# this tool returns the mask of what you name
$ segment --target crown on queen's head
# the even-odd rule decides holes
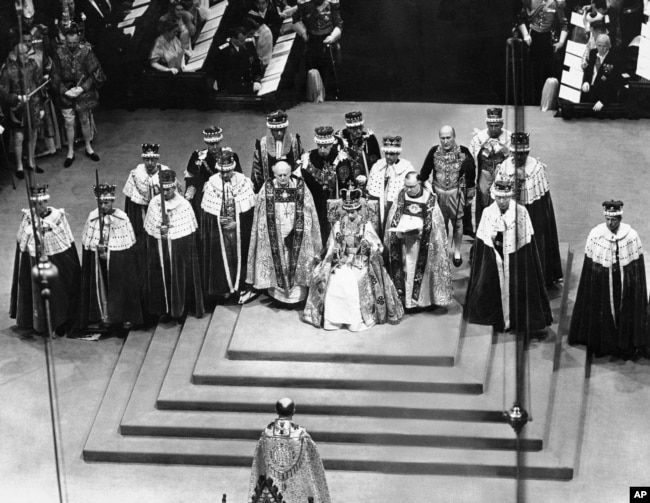
[[[39,184],[31,186],[30,200],[34,202],[45,201],[49,201],[50,197],[48,190],[49,185],[45,184]]]
[[[317,145],[327,145],[335,143],[334,131],[333,127],[329,126],[322,126],[315,128],[315,135],[314,140]]]
[[[155,143],[144,143],[141,145],[142,151],[141,157],[144,159],[156,159],[160,157],[159,153],[159,149],[160,145]]]
[[[344,210],[359,210],[361,206],[362,190],[354,188],[349,189],[342,189],[340,193],[342,200],[342,205]]]
[[[487,112],[486,123],[503,123],[503,119],[502,115],[503,109],[501,108],[496,107],[492,108],[488,108]]]
[[[219,171],[224,172],[228,172],[234,170],[236,166],[233,150],[228,147],[224,147],[218,157],[216,166]]]
[[[603,210],[603,214],[608,217],[617,216],[623,216],[623,209],[624,203],[619,200],[610,200],[602,203]]]
[[[382,142],[383,140],[383,145],[382,150],[383,148],[384,153],[388,153],[399,154],[402,150],[401,146],[402,142],[402,136],[384,136]]]
[[[289,126],[288,115],[283,110],[278,110],[267,115],[266,120],[267,127],[271,129],[283,129]]]
[[[222,128],[215,126],[210,126],[202,131],[202,133],[204,138],[204,142],[209,144],[221,142],[223,138],[223,132]]]
[[[161,187],[165,189],[173,187],[176,187],[176,173],[172,170],[162,170],[159,175],[160,179]]]
[[[516,132],[511,134],[511,141],[510,150],[516,152],[528,152],[530,149],[530,134],[522,132]]]
[[[100,201],[115,201],[116,184],[99,184],[99,186],[93,184],[93,190],[96,198]]]
[[[347,127],[360,127],[364,125],[363,115],[361,111],[352,111],[345,114],[345,121]]]

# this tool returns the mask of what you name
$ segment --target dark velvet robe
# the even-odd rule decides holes
[[[159,253],[159,240],[147,234],[147,261],[145,287],[146,310],[153,315],[159,315],[168,314],[175,318],[179,318],[186,312],[198,318],[203,316],[204,310],[198,249],[196,241],[197,235],[195,232],[187,236],[171,240],[172,254],[171,259],[165,242],[162,248],[163,262]],[[163,266],[164,268],[165,280],[163,280]]]
[[[81,273],[81,269],[75,244],[63,252],[49,256],[50,262],[58,268],[58,279],[48,286],[51,292],[50,301],[50,309],[52,324],[52,329],[63,328],[73,335],[77,328],[76,323],[78,319],[79,299],[79,288]],[[10,306],[10,318],[16,319],[16,325],[21,328],[32,328],[38,332],[47,332],[47,325],[45,314],[44,305],[40,295],[40,288],[33,283],[31,274],[32,268],[36,264],[36,260],[26,251],[22,253],[17,246],[15,258]]]
[[[98,255],[95,251],[84,249],[82,255],[81,303],[80,312],[80,328],[85,330],[90,324],[103,321],[99,303],[100,289],[104,289],[106,296],[106,315],[105,323],[110,324],[129,322],[136,324],[142,324],[142,311],[141,307],[139,275],[135,247],[120,251],[111,251],[109,263],[100,259],[100,271],[97,270]],[[101,270],[101,277],[97,276]]]
[[[518,205],[519,221],[517,232],[520,237],[528,235],[527,244],[518,243],[516,251],[504,255],[503,262],[508,261],[509,272],[504,281],[508,281],[509,291],[508,301],[509,315],[509,329],[516,331],[531,331],[542,330],[551,324],[552,316],[534,235],[530,235],[530,229],[526,232],[525,227],[531,225],[523,207]],[[499,213],[496,202],[485,210],[477,234],[477,239],[474,245],[474,257],[470,275],[463,315],[465,320],[471,323],[482,325],[492,325],[497,331],[504,331],[506,323],[497,260],[497,251],[490,242],[483,237],[492,233],[490,226],[490,218]],[[510,227],[509,232],[515,232],[514,227]],[[511,212],[515,204],[511,200]]]
[[[597,354],[623,354],[638,350],[650,350],[650,334],[646,330],[646,315],[648,303],[644,258],[636,232],[626,226],[633,235],[629,236],[628,247],[620,240],[620,249],[636,250],[628,263],[619,261],[618,266],[621,271],[618,276],[614,273],[616,265],[608,266],[600,263],[603,259],[590,251],[590,242],[599,243],[602,250],[603,241],[591,237],[597,238],[596,233],[604,230],[602,224],[593,230],[587,244],[587,253],[585,257],[572,316],[568,340],[570,344],[584,344]]]

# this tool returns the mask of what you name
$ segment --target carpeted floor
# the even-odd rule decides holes
[[[118,339],[83,342],[64,339],[54,342],[67,499],[70,503],[105,502],[215,502],[226,492],[229,502],[244,502],[249,470],[204,467],[125,465],[83,462],[80,452],[122,345]],[[575,247],[578,271],[587,232],[602,219],[600,204],[604,199],[619,198],[625,200],[625,220],[637,229],[642,239],[650,240],[650,222],[647,218],[646,186],[650,178],[650,149],[647,141],[648,121],[564,121],[528,108],[527,122],[532,144],[531,154],[546,161],[561,240]],[[3,172],[0,196],[0,257],[5,271],[0,276],[0,465],[0,501],[11,503],[47,503],[57,501],[42,343],[18,331],[7,315],[15,235],[25,197],[23,185],[13,192]],[[600,358],[591,366],[582,447],[577,460],[575,478],[569,482],[526,482],[527,501],[535,503],[562,502],[616,503],[629,501],[629,485],[649,485],[647,453],[650,448],[646,405],[650,400],[650,366],[648,360],[633,362]],[[264,116],[253,112],[231,113],[214,112],[141,110],[101,112],[97,116],[99,135],[94,146],[103,159],[95,164],[78,152],[75,164],[65,171],[62,155],[38,161],[47,172],[38,179],[51,185],[52,205],[66,208],[76,240],[80,240],[84,220],[93,207],[92,190],[95,168],[99,167],[101,180],[122,185],[130,169],[139,162],[140,142],[161,142],[161,161],[181,174],[192,150],[202,147],[201,128],[216,123],[225,129],[225,143],[239,153],[246,174],[250,172],[254,139],[265,132]],[[380,135],[392,133],[404,136],[404,156],[419,167],[429,147],[437,142],[437,128],[446,123],[456,126],[459,143],[469,144],[473,128],[484,128],[485,106],[463,105],[340,102],[299,106],[289,112],[292,131],[301,133],[306,148],[313,148],[313,126],[322,125],[342,126],[344,113],[359,106],[365,113],[366,124]],[[515,501],[515,486],[512,480],[454,477],[388,476],[375,473],[329,472],[328,480],[334,502],[352,501],[357,502],[458,502]],[[115,205],[123,207],[121,193]]]

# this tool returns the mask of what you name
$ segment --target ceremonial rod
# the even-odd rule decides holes
[[[40,295],[43,302],[48,335],[45,338],[44,350],[46,359],[46,364],[50,410],[58,494],[60,503],[65,503],[65,479],[62,471],[63,455],[60,443],[60,423],[57,398],[55,369],[51,344],[54,336],[52,328],[49,298],[51,294],[50,285],[58,279],[58,270],[49,260],[45,253],[41,237],[43,232],[42,223],[31,199],[32,185],[31,172],[28,168],[25,172],[25,181],[32,227],[36,264],[32,269],[32,279],[40,286]],[[17,57],[18,64],[22,67],[21,94],[26,97],[24,104],[24,115],[27,125],[24,136],[27,140],[28,156],[28,162],[31,167],[34,162],[33,156],[30,146],[32,130],[30,102],[32,94],[28,92],[27,78],[25,71],[25,63],[19,54],[23,36],[22,17],[24,10],[23,0],[18,0],[15,4],[18,24],[19,42]]]
[[[512,408],[505,412],[508,422],[515,432],[516,436],[516,502],[524,503],[526,494],[523,474],[525,467],[525,453],[522,447],[523,430],[529,419],[529,415],[524,406],[526,402],[526,362],[525,353],[529,334],[528,327],[528,313],[526,309],[526,326],[522,333],[521,327],[517,325],[515,333],[516,352],[515,359],[516,370],[515,375],[515,398]],[[516,38],[509,38],[507,42],[506,81],[506,105],[508,98],[508,87],[512,85],[512,99],[515,112],[515,122],[514,133],[521,133],[525,132],[523,98],[524,89],[523,78],[523,42]],[[518,166],[513,158],[514,172],[515,228],[515,249],[519,242],[518,214],[519,208],[518,201],[519,187]],[[519,275],[515,272],[514,283],[514,296],[518,294]],[[524,264],[524,280],[526,284],[525,294],[528,295],[527,281],[528,267]],[[519,322],[518,302],[514,302],[515,320]],[[515,271],[519,271],[518,264],[518,254],[515,250]]]

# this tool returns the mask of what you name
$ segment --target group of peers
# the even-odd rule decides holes
[[[83,140],[85,156],[98,162],[100,158],[93,148],[92,142],[95,132],[93,113],[99,102],[98,89],[106,82],[106,77],[92,47],[84,40],[81,28],[74,23],[61,23],[59,32],[56,37],[50,38],[44,26],[33,23],[33,12],[22,11],[22,30],[0,71],[0,98],[2,105],[0,133],[6,128],[10,131],[11,145],[15,155],[16,174],[19,179],[24,179],[24,169],[31,169],[38,173],[44,172],[36,163],[36,156],[54,153],[61,144],[59,123],[65,131],[64,140],[67,144],[67,152],[63,167],[70,167],[75,159],[75,141]]]
[[[547,102],[551,98],[545,94],[557,92],[557,88],[545,86],[547,79],[551,77],[559,79],[562,73],[564,53],[567,40],[586,44],[581,66],[584,72],[580,102],[591,104],[593,112],[600,112],[608,105],[622,101],[626,78],[635,75],[643,12],[643,2],[639,0],[630,1],[618,0],[581,0],[575,1],[553,0],[525,0],[516,17],[516,35],[526,43],[531,76],[530,86],[535,102]],[[570,26],[570,17],[576,11],[582,18],[582,26]],[[562,101],[564,105],[570,107],[570,103]]]
[[[332,126],[315,127],[315,149],[304,153],[299,135],[290,133],[287,113],[278,110],[265,117],[269,133],[256,141],[250,178],[243,174],[238,155],[223,145],[223,129],[212,126],[202,131],[206,148],[192,152],[181,184],[175,172],[159,162],[159,144],[142,144],[142,163],[131,171],[124,186],[125,212],[113,208],[115,184],[95,186],[98,208],[90,214],[83,235],[83,270],[61,276],[70,279],[69,311],[56,326],[64,332],[80,320],[79,329],[116,325],[121,330],[160,316],[181,320],[187,313],[198,317],[217,302],[246,302],[264,292],[277,307],[303,309],[302,320],[317,327],[360,331],[382,323],[398,323],[406,312],[451,305],[454,293],[451,268],[462,265],[461,242],[465,233],[474,239],[470,255],[472,264],[463,315],[468,322],[493,326],[496,330],[541,331],[552,323],[548,291],[555,289],[563,274],[554,212],[544,163],[529,156],[531,139],[528,133],[506,131],[501,108],[487,109],[486,128],[477,131],[468,148],[457,143],[454,127],[444,126],[439,129],[439,143],[430,149],[419,172],[401,154],[401,136],[383,136],[381,146],[358,110],[345,114],[346,127],[336,132]],[[614,215],[609,201],[605,214],[620,225],[600,226],[597,246],[590,237],[585,265],[598,270],[599,280],[584,271],[572,326],[580,327],[581,319],[590,329],[572,329],[571,341],[591,343],[598,327],[600,345],[594,350],[619,353],[646,351],[646,299],[642,248],[633,230],[620,222],[620,206]],[[19,232],[11,310],[20,327],[43,327],[30,285],[29,264],[35,260],[31,216],[26,210]],[[46,205],[47,190],[37,185],[33,196],[39,221],[47,231],[39,240],[53,263],[60,252],[77,257],[64,211]],[[629,312],[630,279],[638,283],[637,311]],[[81,284],[81,314],[71,314]],[[627,266],[634,261],[636,272],[628,276]],[[596,310],[600,320],[593,326]]]
[[[342,34],[342,23],[338,0],[240,0],[228,4],[229,11],[223,20],[228,37],[216,50],[209,53],[203,69],[214,81],[213,90],[235,94],[255,94],[260,90],[262,77],[271,60],[273,48],[279,36],[294,31],[307,42],[307,67],[319,70],[324,82],[332,85],[334,70],[332,66],[339,58],[340,49],[338,42]],[[174,0],[169,13],[161,17],[158,28],[160,33],[150,54],[150,64],[155,70],[176,74],[185,70],[185,65],[192,53],[192,42],[199,33],[201,24],[193,21],[185,3],[193,4],[191,0]],[[203,15],[200,8],[196,7],[199,18]]]

